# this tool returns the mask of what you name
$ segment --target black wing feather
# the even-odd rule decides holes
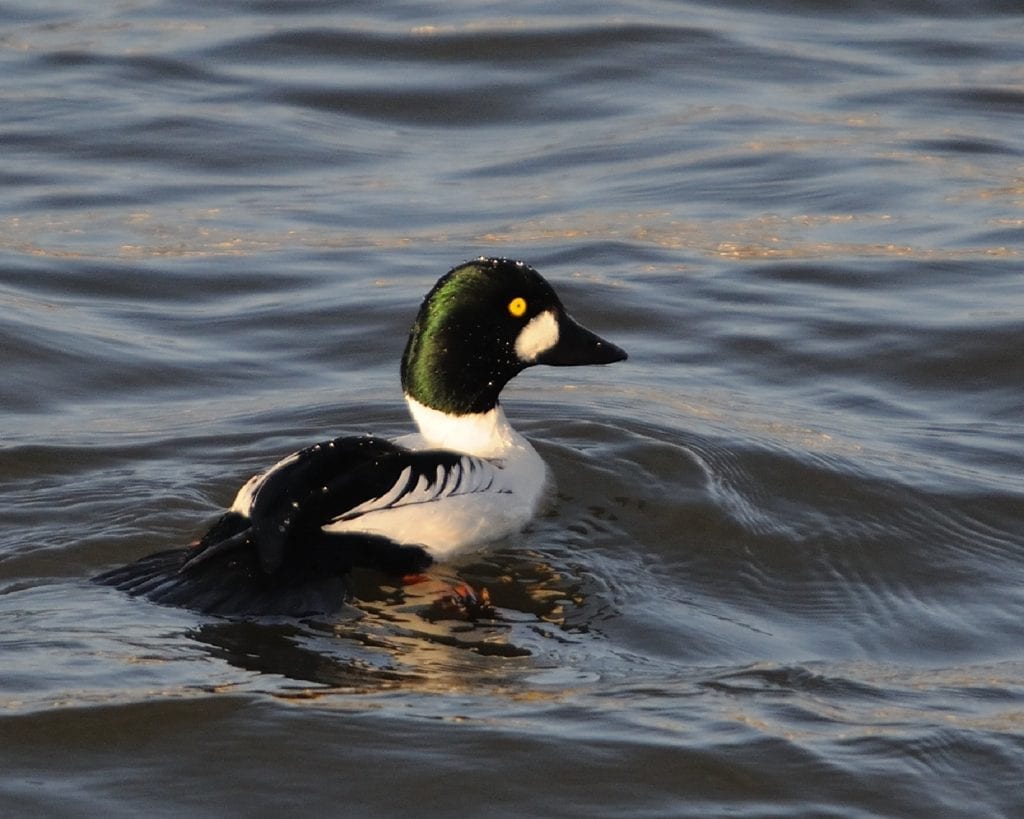
[[[330,533],[320,528],[346,511],[389,493],[406,468],[410,471],[403,494],[418,485],[421,477],[437,483],[437,466],[443,467],[443,484],[460,459],[451,452],[413,453],[379,437],[340,438],[307,448],[265,476],[256,489],[249,517],[231,511],[224,514],[194,548],[159,553],[98,576],[95,580],[156,601],[221,614],[305,614],[337,610],[346,598],[345,575],[354,567],[366,567],[397,575],[423,571],[433,561],[420,546],[399,544],[385,537],[359,533]]]
[[[446,475],[457,468],[463,457],[455,453],[440,451],[413,452],[384,439],[369,437],[348,437],[313,446],[299,452],[296,458],[269,473],[256,491],[250,513],[255,546],[264,571],[272,574],[289,558],[297,541],[314,542],[321,536],[333,536],[322,531],[322,527],[366,503],[393,493],[404,472],[409,471],[405,484],[389,506],[397,504],[425,478],[429,486],[437,483],[437,470],[439,465]]]

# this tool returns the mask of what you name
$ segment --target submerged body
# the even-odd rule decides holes
[[[533,269],[517,261],[482,258],[454,268],[427,294],[411,332],[402,363],[402,385],[419,432],[391,441],[368,436],[338,438],[293,453],[243,485],[230,508],[192,549],[158,553],[100,576],[97,580],[158,601],[224,614],[302,614],[335,610],[345,601],[345,575],[356,565],[398,575],[418,572],[464,548],[518,532],[535,514],[545,490],[546,466],[529,442],[511,428],[497,399],[506,382],[523,369],[536,364],[570,365],[608,363],[626,358],[625,353],[572,321],[549,285]]]

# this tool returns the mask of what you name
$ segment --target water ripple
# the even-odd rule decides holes
[[[786,2],[767,10],[748,2],[610,5],[407,4],[358,10],[324,2],[98,4],[87,8],[47,1],[0,8],[3,120],[0,124],[0,339],[5,353],[0,426],[0,719],[0,801],[23,814],[64,813],[72,791],[82,812],[153,814],[155,793],[182,813],[230,803],[238,813],[288,812],[295,804],[399,816],[431,810],[549,815],[1020,815],[1021,762],[1022,482],[1021,140],[1020,3]],[[434,585],[402,588],[374,575],[356,578],[354,606],[335,619],[231,623],[137,601],[85,581],[100,569],[195,538],[250,474],[300,445],[342,433],[408,431],[396,367],[421,294],[452,264],[480,253],[522,256],[551,276],[571,311],[631,352],[620,367],[525,372],[503,396],[510,418],[535,441],[557,480],[548,506],[527,531],[439,569]],[[489,589],[496,615],[475,623],[438,617],[432,599],[454,581]],[[471,771],[456,790],[436,787],[439,771]],[[65,753],[54,774],[54,736]]]

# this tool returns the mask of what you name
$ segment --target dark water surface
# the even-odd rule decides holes
[[[1024,14],[1019,3],[778,3],[607,3],[41,2],[0,5],[0,409],[0,812],[4,815],[319,815],[832,816],[1023,816],[1024,806]],[[551,506],[526,533],[467,555],[437,573],[489,588],[498,617],[475,625],[427,617],[431,589],[358,581],[359,603],[337,619],[230,622],[154,605],[87,582],[97,571],[195,538],[250,474],[303,444],[343,433],[408,431],[396,370],[407,328],[424,292],[449,266],[481,253],[525,258],[551,278],[575,315],[631,352],[621,366],[525,373],[505,394],[507,413],[537,444],[559,483]]]

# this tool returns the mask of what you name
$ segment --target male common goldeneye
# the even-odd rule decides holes
[[[536,512],[545,483],[545,465],[528,441],[512,429],[497,399],[506,383],[528,366],[606,364],[626,359],[626,353],[572,320],[552,288],[534,269],[519,261],[482,257],[451,269],[426,295],[409,335],[401,365],[401,385],[419,432],[392,441],[374,437],[340,437],[293,453],[242,485],[232,505],[195,546],[155,554],[98,576],[96,581],[160,602],[221,614],[307,614],[338,610],[346,599],[346,575],[352,567],[367,567],[398,575],[414,573],[466,546],[499,538],[518,531]]]

